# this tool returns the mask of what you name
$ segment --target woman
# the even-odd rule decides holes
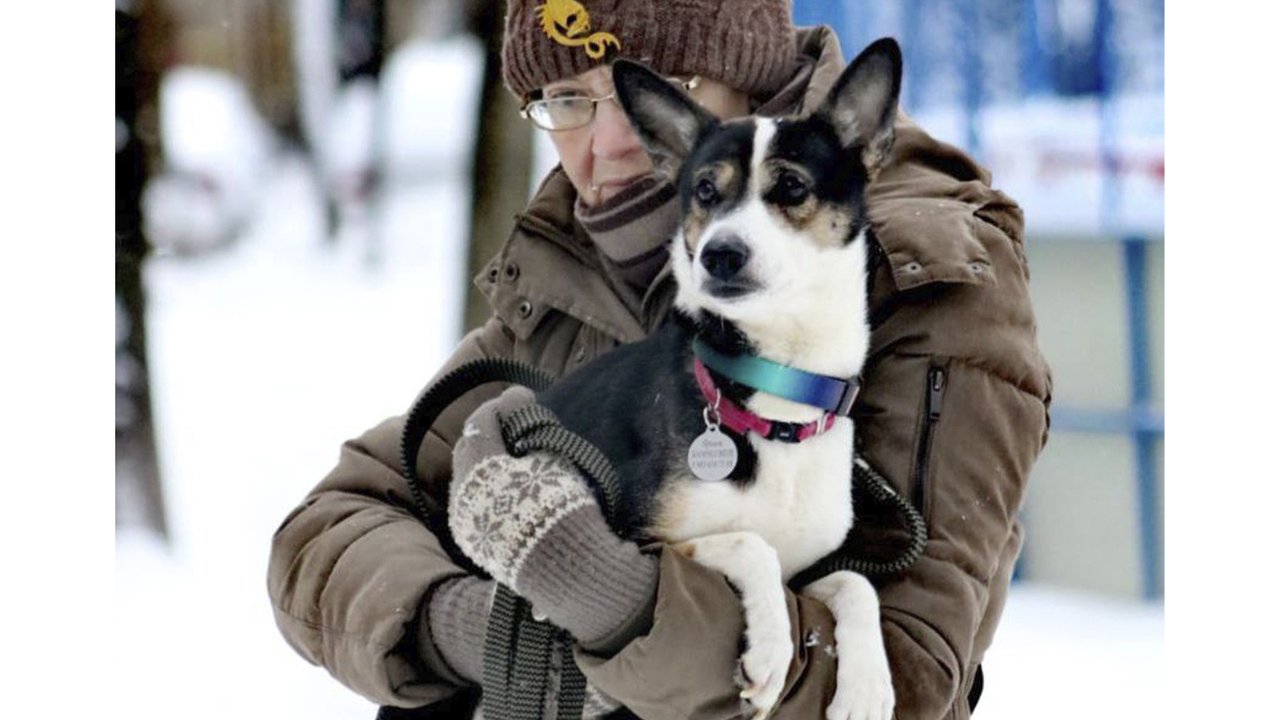
[[[1015,517],[1031,466],[1046,437],[1050,377],[1036,344],[1018,206],[990,186],[987,173],[954,148],[935,142],[902,116],[892,159],[870,190],[870,210],[880,249],[872,270],[872,345],[855,414],[861,454],[921,507],[929,524],[929,546],[909,572],[878,587],[899,718],[965,718],[981,684],[979,665],[998,621],[1023,532]],[[664,245],[676,227],[674,192],[662,169],[655,170],[611,94],[608,63],[617,56],[640,60],[689,89],[693,98],[720,116],[806,112],[824,96],[845,65],[830,29],[794,29],[787,0],[590,1],[581,3],[511,0],[504,41],[504,80],[532,121],[550,133],[562,164],[545,180],[499,255],[477,279],[495,311],[485,326],[467,335],[440,374],[478,357],[510,357],[559,375],[658,327],[673,298]],[[485,630],[495,581],[467,575],[414,516],[398,466],[401,419],[397,416],[343,446],[340,463],[284,522],[273,539],[269,584],[277,623],[291,646],[357,692],[380,704],[414,708],[453,697],[481,681]],[[612,536],[593,501],[527,529],[538,541],[520,548],[507,583],[577,640],[577,662],[592,686],[645,718],[726,718],[740,710],[734,674],[743,622],[737,599],[723,577],[661,546],[643,549]],[[834,689],[834,658],[799,641],[777,717],[822,717]],[[438,419],[417,461],[437,505],[448,503],[453,448],[467,415],[496,392],[476,391]],[[788,594],[796,638],[831,637],[832,619],[821,603]],[[471,442],[457,459],[463,469],[501,452],[491,444]]]

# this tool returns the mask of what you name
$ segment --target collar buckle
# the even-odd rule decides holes
[[[859,394],[861,386],[861,381],[860,376],[854,376],[848,380],[835,409],[833,411],[836,415],[843,416],[849,416]]]

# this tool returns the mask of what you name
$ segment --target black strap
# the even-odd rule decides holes
[[[975,671],[974,677],[967,696],[970,714],[976,709],[984,688],[984,676],[981,664],[979,664]]]
[[[503,358],[486,358],[467,363],[455,369],[424,390],[414,402],[407,414],[401,438],[401,471],[407,482],[416,509],[421,519],[429,524],[433,514],[416,467],[417,455],[428,432],[439,416],[447,407],[468,392],[484,384],[495,382],[517,383],[539,391],[549,386],[554,381],[550,375],[528,365]]]
[[[379,707],[375,720],[469,720],[473,717],[478,701],[478,690],[469,689],[458,692],[449,697],[427,706],[418,708],[403,708],[391,706],[383,706]]]
[[[617,511],[621,503],[621,485],[614,467],[601,451],[585,439],[564,427],[549,408],[535,403],[512,412],[509,416],[499,419],[505,445],[512,456],[520,457],[534,451],[548,451],[568,459],[582,472],[592,489],[609,525],[616,530],[619,526]]]

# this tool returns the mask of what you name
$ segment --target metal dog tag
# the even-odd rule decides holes
[[[692,442],[688,452],[687,461],[690,468],[699,479],[706,481],[717,481],[728,477],[738,463],[738,451],[733,441],[722,433],[717,426],[709,424],[706,431]]]

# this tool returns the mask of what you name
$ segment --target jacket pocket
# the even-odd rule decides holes
[[[991,256],[981,240],[978,227],[985,223],[975,216],[975,207],[970,203],[948,198],[941,199],[909,197],[883,199],[871,208],[871,219],[875,237],[883,249],[897,290],[902,291],[933,283],[992,285],[996,283]]]
[[[947,377],[945,366],[931,364],[926,374],[925,401],[921,416],[912,474],[912,502],[928,522],[930,510],[928,484],[933,437],[936,426],[941,417]]]

